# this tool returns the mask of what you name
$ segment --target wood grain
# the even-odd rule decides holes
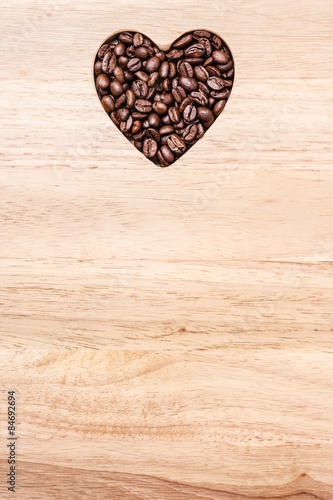
[[[16,0],[0,7],[3,28],[0,40],[1,169],[0,296],[1,478],[6,476],[6,391],[16,389],[18,400],[18,499],[74,498],[130,500],[239,499],[333,500],[333,417],[332,388],[333,274],[332,129],[333,93],[332,29],[333,7],[329,0],[313,3],[308,0],[195,2],[169,0],[136,2],[123,0],[113,1]],[[235,60],[236,77],[231,98],[221,116],[199,143],[170,169],[158,169],[137,152],[108,120],[95,95],[91,72],[94,55],[102,40],[119,29],[137,29],[166,46],[184,31],[204,27],[220,34],[230,46]],[[4,480],[0,480],[0,497],[9,498]]]

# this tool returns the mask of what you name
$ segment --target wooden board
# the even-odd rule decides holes
[[[333,293],[332,48],[333,6],[331,0],[262,1],[128,1],[84,0],[80,2],[17,0],[1,5],[2,32],[0,42],[1,76],[1,125],[0,366],[1,498],[12,498],[3,479],[7,473],[7,390],[17,391],[17,499],[204,500],[251,500],[255,499],[328,500],[333,498],[333,436],[332,369]],[[107,118],[96,97],[91,76],[93,57],[102,40],[119,29],[140,30],[161,45],[167,45],[183,32],[203,27],[221,34],[232,50],[236,67],[236,79],[231,98],[222,115],[205,136],[189,153],[168,169],[158,169],[133,148]]]

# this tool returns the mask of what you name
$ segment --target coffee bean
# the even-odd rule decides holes
[[[144,140],[143,147],[143,151],[144,155],[148,158],[152,158],[156,155],[158,148],[157,143],[154,139],[150,138],[148,138]]]
[[[141,98],[145,98],[147,95],[148,91],[148,87],[147,83],[141,80],[135,80],[132,84],[132,90],[136,97]]]
[[[161,152],[164,158],[169,164],[174,162],[174,154],[171,150],[167,145],[162,145],[160,149]]]
[[[96,83],[99,88],[104,90],[108,88],[110,85],[110,79],[108,75],[101,73],[103,74],[98,75],[97,80],[96,78]]]
[[[223,89],[224,85],[223,80],[219,77],[213,76],[209,78],[208,77],[207,83],[209,87],[213,90],[217,91],[221,91]]]
[[[222,65],[227,63],[229,59],[229,55],[225,52],[220,50],[214,50],[212,54],[213,60],[218,64],[222,64]]]
[[[171,150],[173,152],[177,154],[184,153],[186,149],[186,145],[182,139],[177,135],[175,134],[171,134],[167,141],[167,144]]]
[[[183,134],[183,138],[185,142],[191,142],[196,136],[198,132],[198,128],[196,124],[189,124],[185,129]]]
[[[113,112],[115,108],[115,103],[114,99],[111,95],[107,95],[103,97],[101,101],[105,111],[109,112]]]
[[[150,113],[152,109],[152,104],[150,101],[142,99],[138,99],[135,103],[135,107],[138,112],[143,113]]]
[[[118,97],[124,92],[123,87],[119,81],[117,80],[113,80],[110,85],[110,90],[112,94],[114,97]]]
[[[160,60],[157,56],[153,56],[147,60],[146,66],[146,70],[148,73],[152,73],[158,70],[160,66]]]
[[[178,49],[184,49],[190,45],[192,45],[191,44],[193,40],[193,35],[191,34],[189,34],[182,37],[172,45]]]
[[[188,122],[192,122],[196,119],[197,113],[197,108],[193,104],[189,104],[184,110],[183,115],[185,121]]]
[[[198,118],[203,122],[208,122],[213,117],[213,113],[212,112],[208,107],[200,106],[197,110]]]
[[[192,78],[181,76],[179,80],[179,84],[184,88],[186,92],[191,92],[196,90],[198,86],[197,80],[194,78]]]
[[[136,71],[140,70],[142,64],[140,59],[138,58],[132,58],[134,59],[130,59],[127,65],[127,69],[132,72],[136,72]]]
[[[205,30],[197,30],[182,36],[172,45],[167,53],[161,50],[149,39],[140,33],[123,32],[115,36],[98,50],[94,65],[94,70],[96,89],[103,106],[113,122],[130,141],[152,161],[163,167],[169,166],[201,138],[214,121],[222,112],[229,97],[234,77],[234,66],[232,56],[220,37]]]

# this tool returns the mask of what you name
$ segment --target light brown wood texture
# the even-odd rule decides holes
[[[332,388],[333,277],[332,124],[333,99],[332,37],[333,5],[330,0],[262,1],[113,1],[15,0],[0,7],[2,30],[0,42],[1,207],[0,258],[0,417],[1,421],[0,498],[10,498],[4,479],[7,473],[7,390],[17,390],[18,473],[16,499],[205,500],[333,500],[333,411]],[[95,52],[106,37],[120,29],[135,29],[149,35],[157,44],[166,45],[188,29],[206,28],[221,34],[232,50],[236,67],[236,78],[231,98],[220,118],[196,146],[172,167],[160,170],[134,149],[109,120],[96,98],[91,72]]]

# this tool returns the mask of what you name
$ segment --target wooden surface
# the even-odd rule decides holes
[[[283,499],[288,500],[329,500],[333,498],[333,452],[332,355],[333,307],[332,34],[333,8],[331,0],[190,2],[170,0],[136,2],[96,0],[78,2],[17,0],[1,5],[1,125],[0,366],[1,498],[13,498],[6,490],[6,391],[17,390],[18,464],[16,499],[215,500]],[[169,169],[158,169],[131,146],[107,118],[96,97],[91,75],[92,61],[101,41],[118,29],[137,29],[164,46],[185,31],[205,27],[220,34],[230,46],[235,60],[236,78],[231,97],[222,116],[192,150]]]

